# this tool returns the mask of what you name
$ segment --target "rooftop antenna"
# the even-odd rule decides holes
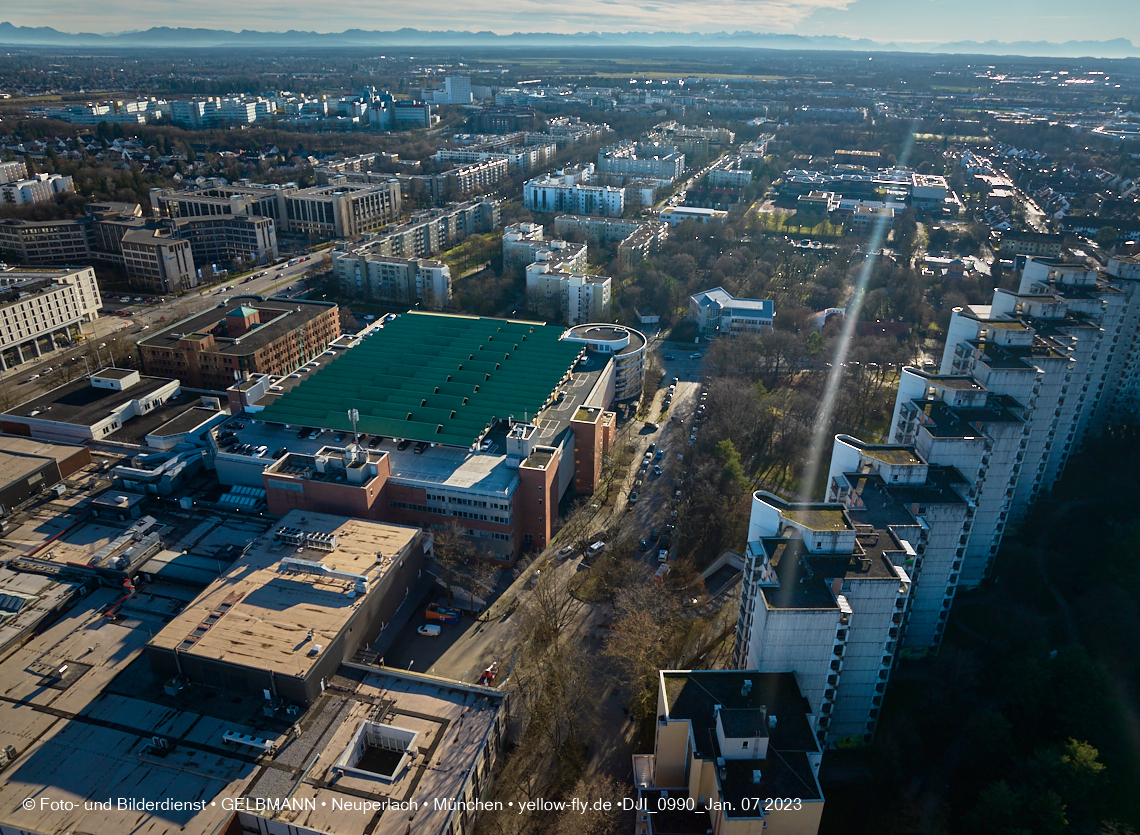
[[[359,412],[356,408],[348,409],[347,416],[352,423],[354,438],[354,444],[359,444],[359,437],[357,429],[357,425],[359,418]]]

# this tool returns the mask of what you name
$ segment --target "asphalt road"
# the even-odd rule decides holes
[[[70,379],[74,379],[88,368],[96,370],[99,360],[90,358],[84,366],[83,357],[97,352],[104,364],[110,364],[107,341],[117,339],[137,342],[150,332],[178,320],[221,304],[226,298],[238,295],[279,295],[293,291],[300,276],[316,265],[318,256],[314,254],[310,260],[280,269],[276,267],[261,268],[255,274],[266,271],[266,276],[257,278],[239,277],[223,285],[195,290],[183,297],[173,297],[164,303],[120,303],[118,299],[128,294],[116,292],[103,295],[103,309],[111,311],[125,310],[127,315],[101,315],[93,324],[94,333],[74,345],[12,368],[0,377],[7,400],[14,405],[34,397],[38,392],[63,384],[69,375],[60,375],[58,369],[62,366],[71,365]],[[147,298],[132,293],[131,298]]]
[[[688,360],[695,346],[664,344],[655,349],[676,359],[662,362],[667,374],[654,398],[653,417],[659,415],[663,397],[674,376],[680,378],[669,414],[684,418],[683,427],[665,418],[656,432],[640,421],[634,421],[629,437],[639,450],[615,506],[599,510],[595,523],[599,531],[616,527],[635,541],[676,520],[669,515],[678,507],[673,501],[674,479],[679,479],[692,448],[687,445],[700,392],[700,360]],[[498,661],[505,677],[516,646],[517,616],[509,613],[484,623],[465,617],[457,625],[444,625],[438,638],[417,635],[416,628],[426,622],[421,614],[413,617],[386,654],[385,664],[471,683],[494,661]],[[604,634],[603,624],[609,617],[608,607],[583,604],[570,628],[583,640],[595,645]],[[637,503],[629,504],[628,495],[637,476],[639,462],[651,442],[665,448],[661,475],[644,478]],[[563,588],[578,569],[581,554],[559,561],[554,555],[563,544],[557,537],[548,549],[534,561],[537,566],[550,561],[545,571],[552,571]],[[502,594],[503,601],[516,597],[522,601],[529,592],[529,572]],[[654,547],[637,555],[656,570],[659,551]],[[446,594],[439,586],[429,599],[444,602]]]

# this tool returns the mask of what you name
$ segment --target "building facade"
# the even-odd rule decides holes
[[[0,183],[0,205],[29,205],[51,201],[56,195],[74,191],[74,187],[72,177],[58,174],[38,174],[30,178]]]
[[[317,302],[240,296],[230,299],[226,307],[215,308],[172,324],[139,342],[139,350],[144,369],[149,374],[178,378],[187,388],[224,391],[236,381],[253,374],[288,375],[323,352],[340,334],[339,311],[336,305]]]
[[[685,168],[685,155],[672,146],[653,143],[647,144],[625,140],[602,149],[598,157],[598,173],[633,178],[647,177],[671,182],[682,178]]]
[[[127,230],[120,241],[123,263],[133,283],[155,294],[173,294],[186,291],[197,285],[197,276],[190,242],[173,236],[169,229],[143,228]]]
[[[992,305],[955,309],[938,375],[907,368],[902,372],[889,438],[898,443],[913,443],[930,463],[956,466],[973,486],[968,495],[977,508],[963,553],[962,585],[974,587],[988,574],[1007,526],[1021,522],[1041,494],[1048,494],[1071,456],[1107,424],[1135,422],[1138,407],[1135,369],[1138,347],[1135,336],[1140,320],[1140,273],[1129,260],[1111,260],[1103,272],[1079,262],[1059,262],[1029,257],[1017,291],[995,290]]]
[[[452,285],[449,267],[440,261],[425,259],[406,259],[375,254],[367,254],[358,256],[344,255],[334,257],[334,272],[343,291],[358,298],[394,305],[411,306],[418,304],[424,309],[444,309],[450,306]]]
[[[753,496],[744,577],[733,659],[735,668],[765,672],[792,672],[811,712],[812,732],[823,745],[862,744],[871,740],[895,660],[912,583],[903,563],[914,550],[903,537],[907,527],[879,529],[855,521],[842,504],[790,503],[760,491]]]
[[[0,371],[32,360],[61,346],[71,344],[82,333],[90,330],[90,323],[97,319],[102,302],[94,269],[90,267],[49,269],[9,268],[0,269]]]
[[[524,206],[531,211],[621,217],[625,207],[625,190],[621,187],[593,185],[594,165],[588,164],[579,168],[563,170],[530,180],[524,186]]]
[[[722,288],[718,287],[692,296],[690,300],[690,319],[697,324],[700,335],[706,339],[714,339],[725,334],[733,337],[743,334],[756,336],[773,327],[775,312],[772,300],[741,299],[735,298]]]

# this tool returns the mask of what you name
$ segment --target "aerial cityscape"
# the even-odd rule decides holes
[[[90,4],[17,1],[0,22],[0,835],[1137,835],[1140,814],[1140,66],[1140,19],[1129,3],[1099,0],[1085,14],[1051,0],[1034,7],[791,1],[631,4],[354,7]]]

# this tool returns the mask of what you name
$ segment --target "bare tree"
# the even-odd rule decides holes
[[[606,776],[596,775],[580,778],[567,799],[577,797],[582,803],[582,810],[569,809],[558,820],[552,829],[553,835],[613,835],[621,823],[621,816],[613,810],[620,809],[622,799],[630,796],[633,788]]]
[[[458,570],[469,562],[475,551],[463,528],[455,522],[451,522],[435,532],[433,550],[434,559],[439,569],[440,575],[446,584],[449,604],[453,601],[453,590]]]

